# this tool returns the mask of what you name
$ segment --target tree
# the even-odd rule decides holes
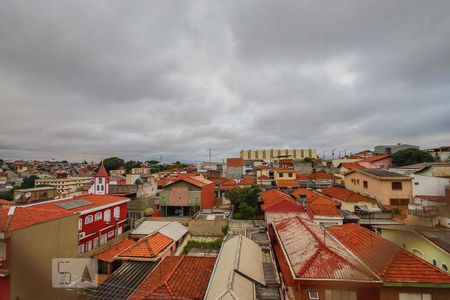
[[[153,160],[148,160],[150,161],[146,161],[146,163],[151,165],[155,165],[159,164],[159,161]]]
[[[130,173],[132,168],[138,168],[140,167],[142,163],[140,161],[136,161],[130,160],[125,163],[125,168],[127,173]]]
[[[238,219],[248,219],[254,216],[256,212],[256,208],[251,206],[245,202],[241,204],[239,209],[235,214],[235,218]]]
[[[229,199],[234,208],[234,215],[236,219],[247,219],[255,215],[258,211],[258,204],[259,194],[261,191],[259,187],[249,187],[241,189],[227,191],[224,196]]]
[[[103,160],[103,164],[105,168],[108,172],[111,170],[115,170],[120,168],[120,167],[125,165],[125,161],[124,160],[117,157],[110,157]]]
[[[430,153],[414,148],[406,148],[408,149],[404,149],[397,152],[392,155],[392,159],[395,166],[404,166],[418,163],[427,162],[433,162],[434,160]]]
[[[37,176],[33,175],[30,176],[25,178],[24,178],[21,184],[21,189],[34,188],[35,186],[35,181],[37,178]]]

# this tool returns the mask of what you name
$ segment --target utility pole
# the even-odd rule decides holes
[[[334,161],[334,154],[336,150],[337,149],[332,149],[332,158]]]

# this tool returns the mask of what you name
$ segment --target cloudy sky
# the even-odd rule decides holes
[[[450,144],[450,1],[336,1],[110,1],[7,1],[2,1],[0,12],[0,158],[58,159],[81,160],[117,155],[127,159],[148,160],[163,155],[164,160],[196,161],[208,159],[208,147],[212,147],[214,160],[238,155],[240,149],[313,147],[323,151],[350,149],[355,152],[378,144],[404,142],[426,147]]]

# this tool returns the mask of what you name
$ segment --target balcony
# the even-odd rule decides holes
[[[418,204],[409,204],[408,207],[408,214],[421,217],[434,217],[439,215],[438,207],[434,206],[425,206]]]

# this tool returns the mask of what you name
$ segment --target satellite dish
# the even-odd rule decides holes
[[[31,192],[27,192],[24,196],[26,197],[24,198],[30,198],[31,196]]]
[[[14,198],[16,201],[20,199],[21,198],[21,194],[16,194],[18,195],[14,196]]]

